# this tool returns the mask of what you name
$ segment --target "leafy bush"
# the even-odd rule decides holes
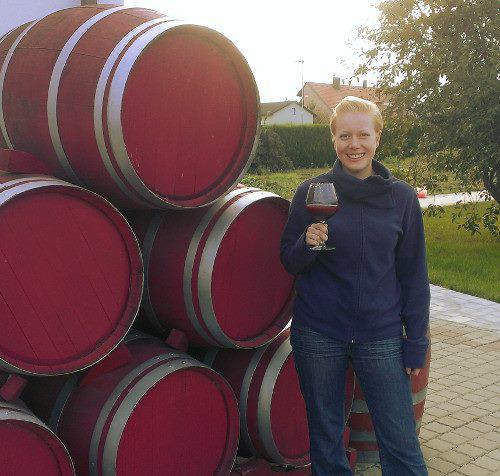
[[[253,161],[249,169],[250,172],[256,173],[283,171],[293,168],[293,164],[287,156],[282,142],[278,134],[270,128],[262,127],[260,132],[259,141]]]

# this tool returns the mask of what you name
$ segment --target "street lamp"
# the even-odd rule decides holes
[[[304,60],[302,59],[300,59],[296,61],[300,63],[301,63],[301,108],[302,106],[301,115],[301,121],[303,124],[303,119],[304,99]]]

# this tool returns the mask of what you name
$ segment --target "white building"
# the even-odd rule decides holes
[[[282,102],[261,103],[261,123],[266,125],[277,124],[313,124],[314,118],[314,113],[305,107],[304,108],[296,101],[286,101]]]
[[[123,5],[125,0],[0,0],[0,37],[12,29],[26,22],[40,18],[49,14],[55,11],[76,6],[98,4],[106,4]]]

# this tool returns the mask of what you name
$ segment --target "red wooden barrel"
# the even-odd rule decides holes
[[[204,346],[251,348],[264,344],[281,332],[290,318],[294,278],[285,271],[280,262],[279,253],[280,238],[287,219],[289,202],[271,193],[256,189],[240,188],[231,192],[209,208],[200,210],[160,212],[149,216],[142,214],[129,218],[142,246],[145,268],[145,287],[142,312],[155,331],[164,334],[172,327],[185,332],[192,343]]]
[[[0,174],[0,329],[0,369],[16,373],[50,375],[73,372],[93,364],[113,350],[123,338],[132,324],[140,303],[143,279],[142,261],[135,236],[123,216],[106,201],[94,193],[51,177],[4,174]]]
[[[124,365],[103,371],[98,367],[106,366],[106,359],[85,373],[78,382],[77,376],[70,377],[60,389],[59,395],[52,393],[53,407],[51,421],[73,456],[77,472],[81,476],[89,475],[110,476],[145,476],[198,476],[202,474],[229,474],[236,454],[239,428],[237,403],[230,387],[220,375],[186,354],[178,353],[154,338],[139,338],[124,343],[132,359]],[[37,379],[28,390],[28,397],[36,412],[39,404],[42,412],[46,411],[47,394],[57,389],[45,386],[50,379]]]
[[[61,10],[16,29],[0,40],[0,146],[27,151],[39,156],[50,164],[54,174],[78,184],[83,184],[126,208],[193,208],[213,202],[236,184],[248,166],[255,146],[259,120],[259,98],[254,78],[243,56],[226,37],[208,28],[174,20],[150,9],[95,5]]]
[[[210,349],[205,356],[205,363],[211,366],[226,378],[234,390],[239,402],[241,435],[240,449],[277,464],[286,465],[302,466],[309,463],[309,440],[305,404],[302,397],[296,372],[290,342],[290,333],[288,328],[270,343],[255,350]],[[354,378],[351,370],[346,379],[346,415],[348,415],[352,403]]]
[[[371,462],[376,463],[380,461],[379,456],[378,446],[371,417],[360,385],[356,378],[355,392],[353,404],[348,424],[351,430],[349,445],[357,450],[357,462]],[[418,376],[411,376],[413,406],[417,429],[418,434],[421,426],[427,389],[430,365],[430,346],[426,356],[425,368],[420,372]]]
[[[37,418],[19,401],[14,403],[0,401],[0,474],[7,476],[73,476],[75,472],[71,458],[64,445],[52,431]]]

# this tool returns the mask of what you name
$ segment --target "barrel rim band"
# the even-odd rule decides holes
[[[188,317],[191,324],[199,335],[211,345],[216,346],[220,344],[211,335],[210,337],[198,321],[198,317],[193,304],[192,284],[194,263],[202,238],[212,219],[229,201],[249,190],[247,189],[237,189],[230,192],[210,207],[201,219],[191,239],[185,259],[183,275],[183,286],[184,306]]]
[[[212,286],[211,286],[215,262],[219,248],[227,231],[234,221],[248,206],[252,205],[261,200],[272,198],[284,199],[273,193],[260,190],[239,197],[236,201],[226,208],[213,227],[208,237],[200,259],[198,274],[198,297],[202,319],[211,333],[216,338],[220,345],[231,348],[244,348],[238,341],[230,338],[224,333],[218,322],[213,305],[212,294]]]
[[[98,417],[95,423],[89,448],[89,476],[98,476],[98,468],[97,461],[101,437],[104,427],[113,407],[118,400],[125,389],[138,377],[152,366],[167,362],[178,357],[176,352],[172,351],[169,353],[161,354],[152,358],[147,360],[135,367],[120,380],[108,397],[101,409]]]
[[[55,152],[59,163],[69,178],[73,181],[79,184],[83,183],[74,170],[66,154],[61,140],[57,115],[57,105],[60,81],[67,62],[77,44],[84,35],[96,24],[102,19],[118,11],[124,10],[129,7],[119,6],[100,11],[88,19],[76,29],[66,42],[64,46],[61,50],[54,65],[49,83],[46,110],[47,114],[49,131],[53,148]]]
[[[139,204],[150,208],[150,203],[143,200],[133,193],[122,180],[116,171],[111,160],[107,147],[104,133],[103,120],[104,99],[108,83],[114,66],[120,55],[134,37],[140,34],[144,31],[159,23],[164,23],[172,20],[164,17],[148,21],[139,25],[124,36],[117,44],[109,55],[102,69],[97,83],[94,104],[93,118],[94,122],[94,132],[99,152],[103,160],[104,166],[118,188],[130,199]]]
[[[9,49],[7,53],[3,63],[0,69],[0,132],[9,149],[14,149],[13,145],[8,134],[6,126],[4,113],[3,108],[3,96],[5,80],[7,72],[8,67],[16,49],[18,45],[24,37],[41,19],[28,24],[26,28],[20,33]]]
[[[292,353],[292,349],[289,336],[278,347],[268,365],[262,381],[259,393],[257,409],[258,426],[260,438],[265,451],[272,461],[281,464],[289,464],[287,460],[280,452],[275,442],[272,431],[271,420],[271,410],[272,398],[279,374],[286,361]]]
[[[143,294],[144,300],[143,304],[144,310],[149,322],[156,330],[162,334],[164,334],[167,329],[163,326],[158,317],[151,300],[149,281],[149,272],[151,256],[158,232],[164,220],[165,216],[161,213],[157,212],[153,216],[148,226],[144,239],[142,248],[143,252],[144,274],[144,289]]]
[[[212,368],[219,352],[221,348],[214,347],[208,349],[204,357],[203,362],[206,365]]]
[[[269,345],[269,343],[255,350],[245,372],[241,386],[239,403],[240,411],[240,422],[241,436],[246,447],[252,454],[257,454],[257,452],[250,436],[247,417],[248,405],[248,400],[250,388],[256,369],[262,357]]]
[[[139,196],[154,206],[161,208],[183,208],[167,202],[147,187],[137,174],[130,160],[126,147],[123,131],[121,116],[123,98],[127,81],[135,63],[147,46],[159,36],[166,32],[180,27],[197,26],[178,20],[169,20],[151,28],[137,38],[129,47],[119,62],[112,79],[108,97],[107,114],[108,133],[112,151],[117,164],[125,178]]]
[[[127,423],[138,403],[149,390],[160,380],[177,371],[189,368],[208,368],[207,366],[187,356],[181,356],[173,362],[167,362],[153,369],[137,381],[127,394],[114,413],[107,433],[105,439],[102,454],[102,472],[103,476],[115,476],[119,444]]]
[[[59,433],[59,427],[64,410],[73,392],[77,386],[79,382],[80,378],[80,374],[74,374],[67,379],[59,393],[53,406],[51,412],[48,425],[54,432]]]

